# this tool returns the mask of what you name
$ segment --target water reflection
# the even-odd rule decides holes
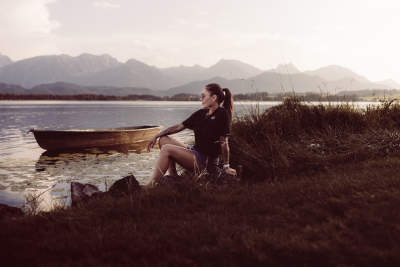
[[[49,168],[53,169],[55,165],[59,163],[69,164],[69,162],[80,162],[87,163],[88,160],[93,160],[107,158],[117,154],[123,154],[128,155],[131,153],[138,154],[142,154],[142,152],[146,152],[147,146],[147,140],[135,143],[112,146],[105,146],[93,148],[88,148],[56,150],[48,150],[43,152],[37,161],[35,165],[35,169],[39,172],[44,171]],[[158,149],[158,144],[153,148]]]
[[[0,202],[15,206],[22,206],[24,197],[28,193],[34,193],[37,195],[54,186],[54,188],[43,195],[44,201],[40,207],[44,209],[50,207],[54,202],[62,200],[68,204],[70,200],[70,183],[73,181],[84,183],[94,184],[104,191],[106,189],[106,185],[111,186],[113,182],[132,173],[137,178],[140,183],[147,183],[154,168],[155,163],[159,150],[157,144],[149,154],[147,151],[147,141],[144,141],[127,145],[110,146],[86,149],[62,150],[54,150],[44,151],[36,161],[28,159],[10,159],[1,163],[0,168],[3,173],[0,173],[0,184],[2,188],[0,196]]]

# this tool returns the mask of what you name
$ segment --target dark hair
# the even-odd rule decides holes
[[[220,105],[223,101],[223,107],[228,110],[232,120],[233,103],[233,99],[231,91],[227,88],[222,89],[222,88],[219,84],[215,83],[212,83],[205,86],[206,90],[212,94],[217,96],[217,101]]]

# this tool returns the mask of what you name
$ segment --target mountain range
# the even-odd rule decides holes
[[[0,52],[0,68],[8,65],[12,63],[14,62],[7,56],[3,55]]]
[[[133,59],[123,63],[107,54],[97,56],[86,53],[76,57],[65,55],[39,56],[14,62],[6,56],[0,54],[0,84],[0,92],[41,93],[75,94],[80,93],[94,93],[114,95],[133,94],[149,94],[161,96],[170,96],[180,93],[198,94],[206,84],[216,82],[230,89],[235,94],[258,91],[271,93],[284,91],[307,92],[321,91],[335,93],[345,90],[384,89],[400,89],[400,84],[390,79],[381,82],[373,83],[366,78],[344,67],[333,65],[310,71],[301,72],[291,63],[284,65],[280,65],[274,70],[261,70],[255,67],[237,60],[228,60],[222,59],[207,69],[198,65],[190,67],[183,66],[164,68],[158,68]]]
[[[38,85],[31,89],[27,89],[21,86],[17,85],[12,85],[0,83],[0,93],[28,94],[51,94],[68,95],[89,94],[93,94],[114,95],[118,96],[135,95],[147,95],[164,96],[158,92],[147,88],[131,87],[125,87],[97,86],[82,86],[74,84],[62,82],[56,82],[58,83]]]

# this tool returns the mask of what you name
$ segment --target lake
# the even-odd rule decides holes
[[[137,144],[122,151],[108,147],[106,151],[101,148],[93,148],[73,153],[53,152],[45,151],[39,147],[32,133],[22,138],[30,129],[91,129],[124,127],[144,125],[156,125],[168,127],[183,121],[193,113],[202,107],[200,102],[128,101],[0,101],[0,202],[13,206],[23,205],[26,194],[31,193],[38,194],[52,188],[43,195],[44,199],[41,207],[48,207],[60,201],[68,203],[70,194],[70,181],[95,184],[100,190],[104,190],[114,181],[133,173],[141,184],[146,184],[153,170],[159,150],[155,148],[151,153],[143,151],[147,143]],[[186,130],[173,136],[186,143],[192,139],[191,131]],[[239,112],[251,103],[246,102],[241,104],[236,102],[234,112]],[[281,102],[260,102],[261,108],[267,108],[278,104]],[[368,103],[357,103],[361,107],[365,107]]]
[[[98,147],[74,153],[47,152],[39,147],[32,133],[22,138],[30,129],[91,129],[124,127],[144,125],[156,125],[168,127],[181,122],[202,107],[200,102],[129,101],[1,101],[0,107],[0,203],[16,206],[23,204],[27,193],[33,193],[38,194],[54,186],[51,190],[44,194],[44,206],[48,206],[58,201],[69,201],[71,181],[96,184],[102,191],[114,181],[133,173],[142,185],[147,183],[154,166],[159,150],[155,149],[149,153],[142,151],[146,144],[141,144],[141,149],[133,148],[123,152],[108,148],[107,152]],[[193,137],[190,131],[186,130],[173,136],[186,143]],[[269,107],[278,103],[264,102],[263,107]],[[236,105],[235,110],[241,109],[241,105]]]

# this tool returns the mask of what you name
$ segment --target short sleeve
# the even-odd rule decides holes
[[[231,133],[230,129],[231,121],[231,117],[229,113],[225,108],[224,111],[222,115],[221,114],[220,128],[219,135],[222,136],[229,136]]]
[[[196,122],[196,119],[198,111],[196,111],[196,112],[192,114],[189,118],[182,122],[183,126],[189,129],[193,130],[194,127]]]

